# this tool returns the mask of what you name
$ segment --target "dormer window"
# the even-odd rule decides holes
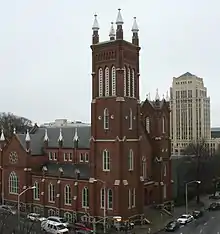
[[[162,120],[162,133],[165,133],[165,117],[163,115]]]
[[[145,126],[146,124],[146,130],[149,134],[150,132],[150,118],[148,117],[146,117],[145,123],[146,121]]]

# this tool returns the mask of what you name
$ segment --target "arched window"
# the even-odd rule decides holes
[[[84,187],[82,191],[82,207],[85,208],[89,208],[89,192],[88,187]]]
[[[34,184],[35,187],[33,191],[34,199],[35,200],[40,200],[40,189],[39,182],[36,181]]]
[[[130,107],[129,114],[129,130],[133,129],[132,128],[133,120],[133,115],[132,110]]]
[[[48,212],[48,216],[55,216],[56,214],[55,210],[53,209],[49,209]]]
[[[132,88],[132,97],[135,97],[135,73],[133,68],[132,70],[132,76],[131,74],[132,78],[131,82],[132,84],[131,83]]]
[[[14,194],[18,194],[19,190],[19,187],[18,178],[15,172],[14,171],[10,173],[9,178],[9,193]]]
[[[99,97],[102,97],[103,95],[103,72],[102,68],[99,68],[98,77],[99,75]]]
[[[106,198],[105,189],[103,188],[101,188],[100,193],[100,207],[104,209],[106,204],[105,203],[105,196]]]
[[[103,156],[102,154],[103,160],[103,171],[110,171],[110,155],[109,151],[105,149],[103,152]]]
[[[105,69],[105,96],[109,96],[109,69],[107,66]]]
[[[112,189],[108,189],[107,194],[107,207],[110,211],[111,210],[113,209],[113,193]]]
[[[165,117],[163,115],[162,120],[162,133],[165,133]]]
[[[104,128],[105,130],[109,129],[109,112],[107,108],[105,108],[104,111],[104,120],[103,118],[104,122]]]
[[[48,185],[48,201],[54,203],[55,201],[55,185],[51,183]]]
[[[131,95],[131,70],[132,69],[128,68],[127,82],[127,84],[128,88],[127,86],[128,94],[129,98]]]
[[[64,215],[64,219],[69,223],[73,223],[73,215],[69,212],[65,212]]]
[[[124,70],[124,96],[127,96],[127,69],[125,65]]]
[[[113,65],[111,73],[112,85],[112,96],[116,96],[116,70],[114,66]]]
[[[67,205],[71,205],[71,199],[72,201],[71,196],[71,187],[68,185],[67,184],[64,188],[64,204]]]
[[[129,150],[128,161],[128,165],[129,171],[133,171],[133,170],[134,164],[133,166],[134,161],[133,150],[131,149]]]
[[[146,117],[145,123],[146,121],[145,125],[146,123],[146,130],[149,134],[150,132],[150,118],[148,117]]]

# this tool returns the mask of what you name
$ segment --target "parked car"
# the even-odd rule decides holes
[[[27,219],[28,219],[32,221],[40,221],[41,222],[47,220],[45,217],[41,217],[40,214],[34,213],[30,213],[27,215]]]
[[[209,211],[220,210],[220,203],[214,202],[216,203],[211,203],[208,209]]]
[[[170,232],[176,231],[176,230],[180,228],[180,223],[176,221],[172,221],[168,223],[165,227],[165,231]]]
[[[47,220],[55,222],[62,224],[66,227],[70,226],[69,225],[68,221],[67,223],[66,220],[64,218],[56,216],[51,216],[47,218]]]
[[[192,212],[192,217],[193,215],[194,219],[197,219],[203,216],[204,212],[203,214],[203,211],[198,211],[196,210]]]
[[[177,220],[181,225],[184,225],[192,221],[194,220],[192,219],[194,219],[192,215],[188,214],[184,214],[180,216]]]
[[[93,229],[89,227],[88,228],[85,224],[81,223],[75,223],[74,229],[75,227],[76,232],[80,231],[81,232],[85,232],[90,233],[88,232],[93,232]]]
[[[220,195],[216,194],[213,194],[209,196],[209,199],[215,200],[219,200],[220,199]]]
[[[53,234],[68,234],[69,232],[68,228],[63,225],[63,224],[57,222],[46,220],[41,223],[41,229],[45,232]]]
[[[17,213],[15,209],[11,206],[5,205],[0,205],[0,211],[1,213],[5,213],[15,215]]]

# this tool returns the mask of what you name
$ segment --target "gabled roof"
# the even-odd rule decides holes
[[[189,77],[195,76],[189,72],[187,72],[183,74],[178,77],[179,78],[187,76],[191,76]]]
[[[31,154],[34,155],[42,155],[42,150],[44,146],[44,141],[45,127],[38,127],[34,133],[30,134],[30,138],[31,138],[30,144]],[[77,127],[78,141],[78,148],[82,148],[85,149],[90,148],[90,142],[91,132],[90,134],[91,127],[89,126],[79,126],[81,127]],[[62,127],[63,144],[63,148],[74,148],[74,140],[73,142],[75,131],[76,131],[76,127]],[[60,128],[58,127],[49,127],[51,128],[47,128],[47,132],[49,140],[48,144],[48,148],[58,148],[59,144],[58,140],[60,132]],[[25,135],[26,134],[17,134],[17,136],[23,147],[26,148]]]

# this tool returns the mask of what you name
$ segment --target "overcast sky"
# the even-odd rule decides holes
[[[211,100],[211,112],[212,126],[220,126],[219,102],[220,96],[219,88],[220,84],[220,0],[186,0],[182,1],[172,0],[113,0],[109,1],[99,0],[84,0],[78,1],[70,0],[0,0],[0,77],[1,81],[0,102],[0,111],[12,112],[26,117],[38,123],[52,121],[57,118],[65,118],[90,122],[91,80],[91,54],[90,47],[92,31],[93,15],[97,13],[100,26],[100,40],[107,40],[111,21],[115,22],[118,8],[121,8],[124,21],[124,31],[125,39],[131,40],[131,32],[132,20],[135,15],[140,28],[141,62],[140,72],[141,84],[141,96],[144,100],[146,93],[151,92],[151,97],[155,97],[155,91],[158,87],[161,96],[168,90],[172,82],[172,77],[188,72],[204,78]]]

